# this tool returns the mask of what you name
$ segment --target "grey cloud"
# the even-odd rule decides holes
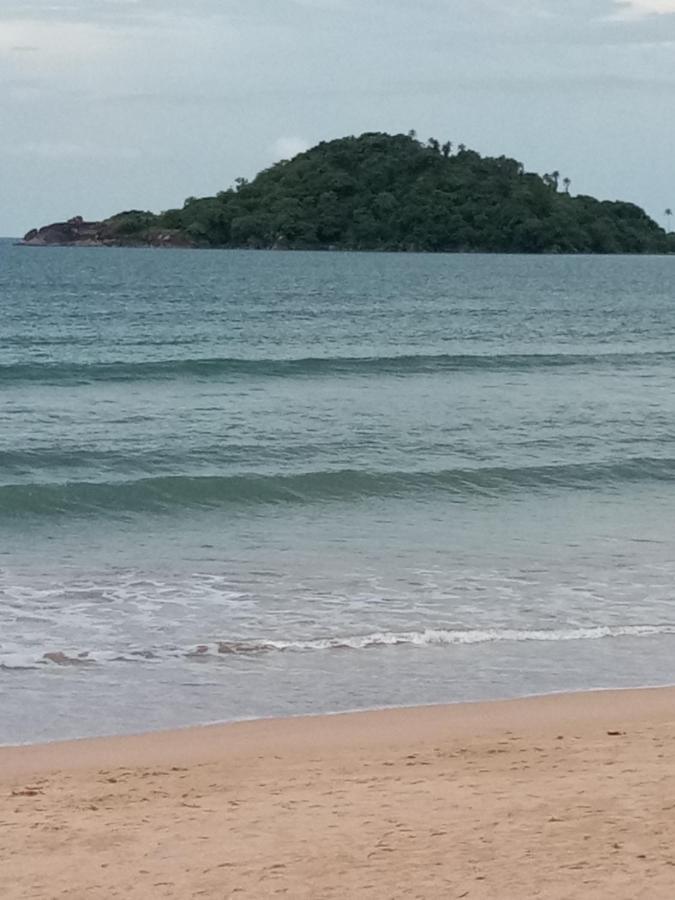
[[[215,16],[238,22],[311,22],[312,16],[329,17],[349,25],[365,19],[382,18],[384,26],[391,19],[413,19],[423,26],[425,19],[445,17],[450,26],[473,21],[480,28],[488,27],[490,18],[501,23],[512,22],[528,29],[547,19],[560,23],[590,24],[610,20],[631,5],[623,0],[489,0],[418,0],[414,4],[407,0],[331,0],[200,0],[95,0],[71,0],[61,3],[50,0],[8,0],[0,11],[0,18],[13,18],[114,24],[145,23],[178,16],[186,20]]]
[[[459,35],[474,43],[509,42],[522,45],[534,41],[547,44],[607,45],[629,43],[667,43],[675,40],[675,13],[652,13],[636,18],[623,18],[619,15],[631,5],[626,0],[505,0],[382,0],[258,0],[109,0],[70,0],[61,3],[50,0],[9,0],[0,11],[0,18],[90,24],[106,29],[127,28],[157,29],[162,26],[179,26],[188,32],[212,18],[239,29],[267,31],[301,29],[305,34],[342,34],[358,41],[365,30],[371,40],[400,33],[404,22],[415,33],[427,31],[428,37],[453,38]]]

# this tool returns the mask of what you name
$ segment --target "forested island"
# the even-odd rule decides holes
[[[120,213],[100,222],[87,222],[79,217],[29,232],[22,242],[29,245],[158,246],[306,250],[320,249],[431,252],[596,253],[675,253],[675,234],[669,234],[635,204],[571,194],[571,181],[555,172],[541,176],[527,172],[519,161],[505,157],[485,157],[467,147],[433,139],[422,143],[412,131],[406,135],[371,133],[324,142],[290,160],[280,161],[251,180],[237,179],[235,186],[212,197],[188,198],[181,208],[158,213],[135,210]]]

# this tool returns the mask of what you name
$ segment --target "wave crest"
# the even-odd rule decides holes
[[[109,663],[159,663],[170,660],[201,661],[274,653],[314,653],[330,651],[355,651],[402,647],[418,648],[464,646],[495,643],[591,641],[621,638],[644,638],[662,635],[675,635],[675,624],[617,626],[597,625],[577,628],[533,629],[488,628],[484,629],[425,629],[417,631],[397,632],[381,631],[360,635],[335,636],[323,638],[216,641],[188,647],[135,649],[123,651],[77,651],[51,650],[33,655],[26,651],[9,653],[0,651],[0,669],[11,670],[32,669],[46,667],[78,667]]]
[[[99,513],[169,512],[178,508],[216,508],[265,504],[302,504],[384,497],[404,497],[442,493],[459,499],[469,496],[499,496],[509,492],[555,489],[590,489],[638,482],[671,481],[675,476],[675,458],[631,458],[617,461],[521,467],[484,467],[430,471],[321,470],[288,475],[262,474],[163,476],[124,481],[10,484],[0,485],[0,517],[34,514],[45,515],[64,514],[89,515]]]
[[[523,371],[581,366],[608,366],[622,368],[658,362],[673,362],[675,353],[664,351],[641,353],[632,352],[590,353],[470,354],[413,354],[367,357],[352,357],[250,358],[230,357],[163,359],[136,362],[124,360],[86,363],[68,362],[37,362],[0,365],[0,384],[35,382],[50,384],[84,384],[100,382],[161,381],[185,378],[210,379],[226,377],[255,377],[270,378],[363,375],[400,375],[442,372],[499,371]]]

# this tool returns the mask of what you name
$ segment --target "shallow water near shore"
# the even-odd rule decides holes
[[[652,257],[439,256],[56,249],[30,250],[0,243],[0,744],[136,731],[221,720],[675,682],[675,559],[672,527],[675,485],[675,259]]]

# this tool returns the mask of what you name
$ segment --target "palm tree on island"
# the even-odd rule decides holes
[[[669,206],[665,211],[665,215],[667,219],[668,227],[667,229],[670,233],[671,229],[671,220],[673,213],[672,209]]]

